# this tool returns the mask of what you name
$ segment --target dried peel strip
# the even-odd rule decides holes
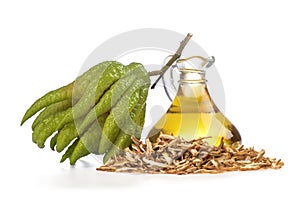
[[[119,155],[112,158],[104,165],[96,169],[98,170],[112,172],[150,173],[153,174],[187,174],[208,173],[212,174],[225,172],[228,171],[241,171],[265,169],[279,169],[285,164],[279,159],[264,157],[265,150],[257,151],[253,148],[244,148],[244,146],[238,143],[234,143],[230,148],[222,143],[217,147],[211,147],[205,142],[205,138],[195,139],[197,140],[187,141],[181,138],[163,134],[161,134],[155,143],[152,143],[147,139],[145,144],[132,136],[133,143],[132,148],[127,148]]]

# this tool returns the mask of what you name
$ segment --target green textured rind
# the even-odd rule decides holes
[[[91,109],[89,113],[88,113],[79,127],[78,132],[80,133],[84,131],[97,117],[110,110],[118,101],[124,93],[126,89],[130,87],[136,78],[136,76],[130,76],[133,74],[140,73],[142,65],[138,63],[131,63],[131,64],[125,67],[124,74],[118,81],[113,84],[109,90],[107,90],[101,98],[99,102],[95,105],[93,109]]]
[[[104,113],[104,114],[98,117],[97,122],[94,122],[90,127],[84,134],[84,135],[80,137],[80,141],[78,143],[74,148],[72,153],[71,153],[69,157],[70,161],[70,164],[73,165],[75,164],[77,160],[92,153],[97,153],[99,144],[99,141],[102,133],[102,129],[104,125],[104,123],[108,115],[108,113]],[[100,130],[99,128],[100,125]]]
[[[108,151],[105,155],[103,159],[103,162],[106,163],[112,156],[116,155],[122,150],[131,145],[132,141],[131,139],[131,135],[132,133],[130,134],[125,133],[124,131],[120,131],[119,136],[118,134],[116,141],[115,139],[113,146],[112,144],[110,148]],[[132,118],[133,117],[136,115],[138,115],[138,113],[135,113],[139,111],[137,108],[135,112],[134,110],[131,114]],[[134,119],[135,122],[137,122],[140,120],[138,119]],[[135,133],[133,133],[133,134],[137,134]]]
[[[70,161],[70,165],[75,165],[75,164],[77,160],[90,154],[90,153],[86,148],[84,144],[83,144],[81,140],[79,140],[79,141],[75,147],[69,158]]]
[[[51,138],[50,143],[50,148],[54,151],[55,150],[55,146],[57,142],[58,133],[56,134]]]
[[[101,128],[102,130],[104,126],[104,124],[105,123],[107,116],[108,118],[109,113],[107,113],[109,112],[105,113],[98,117],[98,122]]]
[[[98,153],[101,154],[105,153],[110,147],[113,142],[114,144],[114,142],[118,135],[118,129],[123,129],[124,124],[130,117],[130,113],[134,108],[138,101],[140,89],[146,87],[148,93],[148,88],[150,84],[150,80],[148,75],[147,75],[146,71],[142,71],[144,72],[136,75],[136,80],[134,84],[127,90],[125,94],[112,110],[109,115],[104,125],[103,130],[103,136],[100,141],[99,149]]]
[[[104,70],[99,79],[96,79],[96,81],[91,82],[82,97],[74,107],[58,113],[54,116],[50,116],[39,124],[34,131],[33,136],[33,141],[37,143],[40,148],[43,148],[45,143],[46,139],[52,135],[52,133],[62,128],[66,124],[73,121],[73,116],[75,119],[82,116],[88,112],[90,108],[94,106],[95,102],[95,99],[99,99],[103,92],[112,85],[115,81],[119,79],[123,71],[124,66],[117,62],[113,62],[105,68],[103,65]]]
[[[77,160],[91,153],[93,153],[97,152],[99,144],[99,141],[102,133],[97,123],[95,122],[84,134],[84,135],[80,137],[80,140],[74,149],[69,159],[70,159],[70,164],[73,165],[75,164]]]
[[[64,118],[64,114],[65,110],[54,115],[52,115],[45,119],[36,126],[33,132],[32,137],[32,141],[37,144],[40,148],[43,148],[46,140],[49,137],[56,131],[62,128],[58,127],[58,126],[61,122],[61,118],[62,120]]]
[[[31,106],[26,112],[22,119],[21,124],[21,125],[27,120],[39,111],[45,107],[57,102],[62,101],[69,98],[72,98],[72,94],[73,82],[72,83],[57,89],[49,92],[34,102]]]
[[[138,123],[142,126],[140,127],[143,127],[145,122],[146,108],[146,103],[145,103],[142,110],[140,114],[139,121]],[[140,139],[141,135],[136,135],[137,138]]]
[[[142,127],[143,127],[145,122],[146,108],[146,103],[148,95],[149,88],[150,86],[150,81],[149,84],[144,87],[141,92],[141,98],[142,96],[141,103],[142,104],[143,104],[142,110],[140,111],[138,119],[140,120],[136,122],[141,126]],[[139,135],[135,135],[135,137],[140,138],[140,136]]]
[[[131,112],[135,105],[138,101],[139,97],[139,91],[136,87],[132,86],[125,94],[117,104],[112,110],[106,120],[103,129],[103,137],[101,137],[98,153],[101,154],[105,153],[107,151],[118,135],[120,130],[124,124],[126,120],[126,114]]]
[[[139,101],[134,109],[130,114],[130,116],[134,124],[130,123],[127,123],[127,127],[126,125],[122,131],[121,130],[117,138],[114,142],[114,143],[109,150],[105,155],[102,162],[106,163],[112,156],[116,155],[122,150],[130,146],[132,142],[131,138],[131,134],[138,138],[140,138],[145,119],[146,104],[145,102],[147,98],[148,94],[148,87],[144,87],[146,88],[142,89]]]
[[[34,130],[37,125],[43,120],[49,116],[56,113],[64,110],[71,107],[72,105],[72,99],[67,99],[62,101],[61,101],[50,105],[43,110],[37,117],[34,121],[32,125],[32,130]]]
[[[122,132],[129,135],[135,135],[135,137],[140,138],[140,134],[142,131],[141,125],[144,125],[145,111],[144,109],[146,109],[145,106],[146,106],[145,103],[148,95],[148,91],[149,85],[143,87],[140,92],[140,97],[138,102],[136,105],[135,109],[130,115],[130,120],[129,118],[127,122],[126,120],[126,127],[125,125],[123,129],[122,127]]]
[[[90,82],[96,78],[98,78],[99,74],[102,74],[104,70],[109,65],[114,61],[104,61],[94,66],[77,78],[76,79],[74,83],[73,94],[73,99],[77,99],[81,98]]]
[[[107,152],[103,158],[103,163],[105,164],[109,159],[115,155],[117,155],[124,149],[132,144],[131,137],[132,136],[122,133],[120,133],[114,144],[115,145],[112,145],[108,152]],[[117,146],[118,144],[118,148]]]
[[[78,141],[79,143],[79,138],[77,138],[68,148],[64,154],[63,155],[60,161],[61,163],[65,161],[66,159],[70,157],[74,150],[77,145]]]
[[[110,64],[113,62],[109,61],[105,61],[96,65],[80,76],[74,81],[71,83],[55,90],[53,90],[47,93],[43,96],[34,102],[31,106],[26,112],[22,119],[21,124],[21,125],[27,120],[39,111],[45,107],[46,107],[54,103],[65,100],[65,99],[80,98],[87,87],[97,74],[101,74],[101,72],[105,66]],[[74,90],[74,95],[73,92],[73,88]]]
[[[47,138],[57,131],[59,132],[53,136],[50,142],[50,146],[53,151],[56,146],[56,150],[60,152],[74,140],[74,141],[68,148],[61,160],[62,162],[69,158],[72,165],[80,158],[89,154],[90,152],[98,154],[103,136],[101,129],[116,127],[112,132],[114,136],[110,139],[105,135],[106,141],[108,145],[105,152],[109,149],[111,142],[117,142],[121,147],[130,145],[131,141],[127,133],[125,138],[120,130],[140,135],[137,132],[142,129],[134,127],[135,129],[129,127],[124,124],[132,117],[133,110],[141,98],[141,92],[140,87],[151,84],[146,71],[140,63],[132,63],[125,67],[120,63],[113,61],[107,61],[94,66],[70,84],[48,93],[36,101],[26,112],[22,120],[21,124],[42,109],[45,108],[37,117],[32,125],[33,130],[32,139],[42,149]],[[74,124],[87,114],[93,107],[97,108],[97,104],[103,101],[103,108],[101,108],[99,113],[102,114],[98,119],[97,129],[92,129],[94,119],[86,126],[87,131],[82,131],[82,135],[80,139]],[[138,123],[143,123],[145,119],[140,119]],[[123,105],[116,109],[122,100]],[[136,89],[129,90],[135,85]],[[68,124],[73,124],[71,129]],[[134,71],[128,72],[133,69],[138,69]],[[99,131],[98,123],[101,128]],[[88,128],[91,123],[92,125]]]
[[[113,61],[112,63],[107,66],[101,74],[90,83],[85,92],[81,98],[73,108],[66,110],[66,112],[63,119],[60,119],[60,124],[58,124],[57,128],[61,128],[65,124],[83,116],[84,115],[89,112],[89,111],[95,104],[106,90],[116,81],[121,77],[124,72],[124,66],[120,63]]]
[[[56,149],[57,152],[61,152],[69,145],[72,140],[78,136],[78,134],[74,123],[73,122],[69,122],[71,123],[65,125],[59,132],[59,134],[57,138]]]
[[[119,135],[118,136],[114,143],[109,150],[105,155],[103,159],[104,164],[105,163],[113,156],[119,154],[119,152],[120,152],[127,147],[128,147],[132,144],[131,135],[135,135],[138,138],[140,138],[141,132],[142,131],[138,129],[134,129],[135,131],[136,132],[126,133],[124,131],[120,131]],[[145,115],[145,105],[147,104],[144,104],[144,105],[137,115],[136,114],[137,118],[133,120],[142,128],[144,124],[143,121],[145,120],[141,120]],[[134,115],[133,116],[134,118]]]
[[[85,93],[83,95],[76,105],[73,107],[72,112],[73,112],[71,116],[72,118],[74,115],[74,119],[76,119],[82,116],[88,112],[99,100],[100,98],[107,89],[115,82],[120,79],[120,78],[124,72],[124,66],[120,63],[114,61],[109,65],[105,69],[102,74],[99,74],[99,77],[94,79],[89,85],[86,89]]]

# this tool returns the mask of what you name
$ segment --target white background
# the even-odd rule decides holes
[[[10,199],[17,197],[35,199],[79,199],[127,198],[148,198],[155,199],[159,197],[176,198],[184,198],[188,196],[199,199],[205,197],[215,199],[219,198],[230,199],[283,198],[293,195],[295,200],[300,196],[296,192],[299,175],[299,88],[299,54],[300,38],[299,23],[300,15],[298,1],[285,0],[281,1],[229,1],[154,1],[85,1],[13,1],[0,2],[0,23],[1,109],[1,162],[0,177],[1,191],[0,195]],[[148,27],[169,29],[185,34],[190,31],[194,34],[193,39],[201,45],[209,55],[214,55],[217,59],[216,65],[222,78],[226,96],[226,116],[237,126],[241,133],[246,146],[254,146],[258,149],[265,148],[268,156],[282,158],[286,165],[281,170],[229,173],[218,175],[174,176],[120,175],[100,173],[94,169],[99,165],[91,157],[74,168],[59,163],[60,155],[46,148],[42,150],[31,142],[30,120],[23,128],[19,126],[23,113],[34,100],[45,92],[65,84],[74,79],[87,56],[99,45],[107,39],[122,32],[134,29]]]

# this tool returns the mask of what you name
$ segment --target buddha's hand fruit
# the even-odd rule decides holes
[[[46,140],[52,136],[50,144],[51,149],[61,152],[68,147],[61,159],[61,163],[69,157],[71,165],[75,164],[78,159],[91,153],[100,154],[106,154],[104,161],[122,149],[128,147],[131,143],[130,135],[134,135],[139,138],[144,123],[145,113],[145,104],[150,84],[150,80],[148,75],[142,64],[134,63],[125,66],[118,62],[114,61],[107,61],[98,64],[87,71],[70,84],[49,92],[34,102],[32,106],[27,110],[21,122],[21,125],[38,112],[41,111],[32,124],[32,141],[42,149]]]

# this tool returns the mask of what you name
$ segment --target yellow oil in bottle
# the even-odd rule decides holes
[[[148,135],[152,141],[157,138],[160,132],[167,134],[172,134],[183,138],[189,140],[195,139],[201,137],[210,137],[205,140],[211,145],[218,146],[223,138],[224,143],[229,145],[234,142],[241,141],[240,134],[233,124],[221,113],[212,100],[207,89],[206,83],[202,78],[194,80],[189,80],[181,81],[179,87],[177,94],[166,114],[157,122]],[[197,73],[199,72],[190,70],[182,73]]]

